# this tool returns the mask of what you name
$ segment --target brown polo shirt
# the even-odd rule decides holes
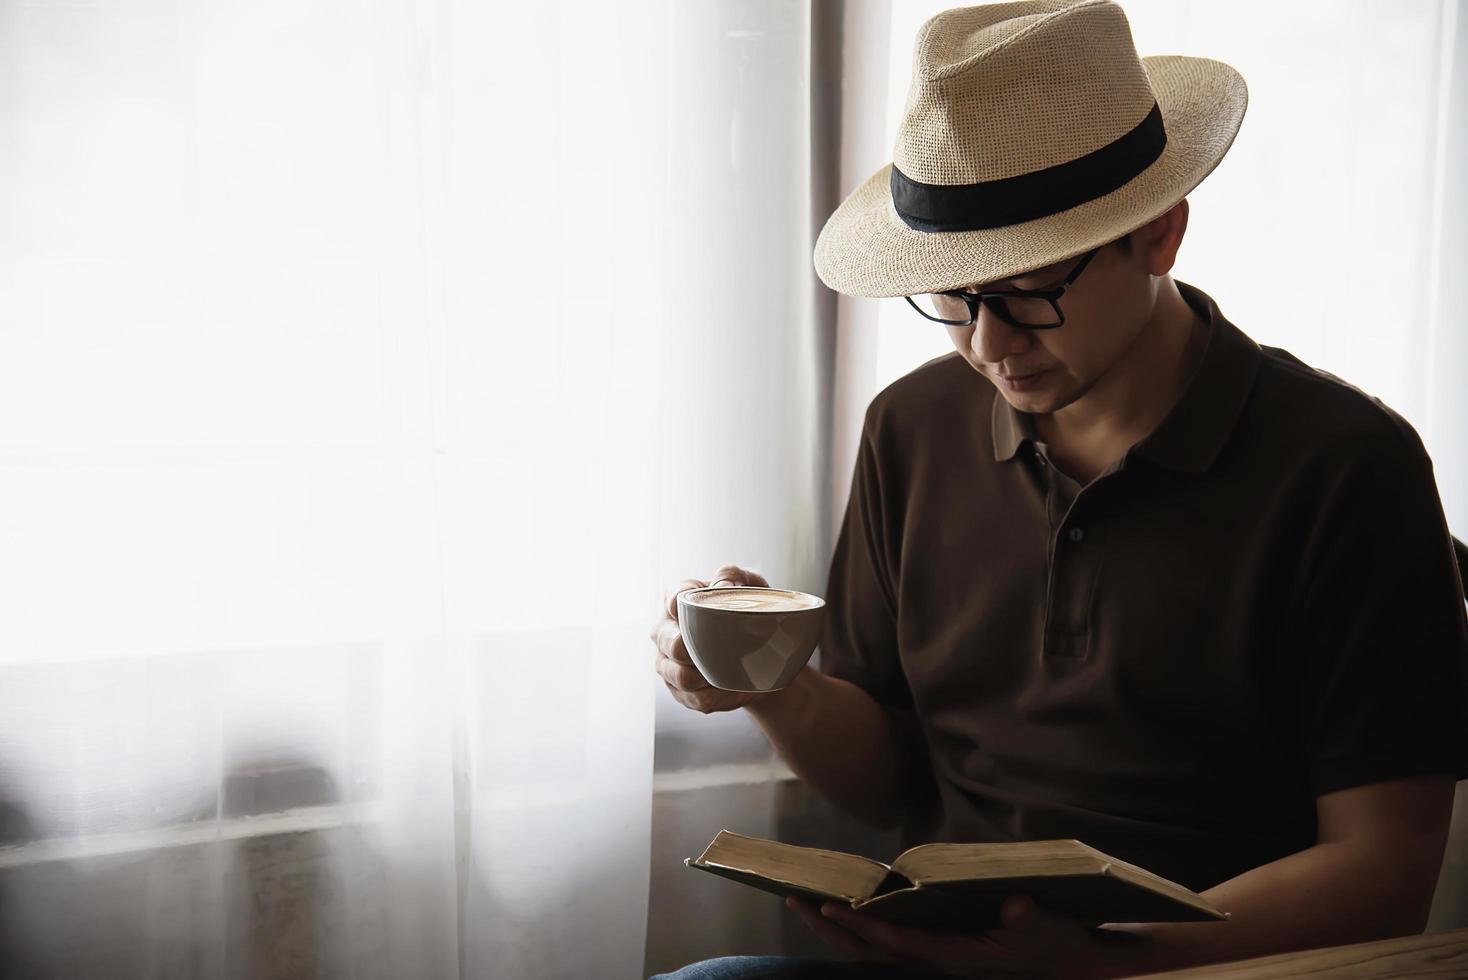
[[[1468,625],[1461,586],[1429,459],[1413,428],[1380,401],[1276,348],[1261,347],[1226,320],[1206,294],[1179,282],[1179,290],[1209,326],[1204,355],[1182,397],[1155,430],[1085,487],[1050,462],[1032,423],[956,353],[929,362],[879,393],[867,411],[849,504],[833,559],[820,669],[864,687],[900,722],[913,840],[991,841],[1073,837],[1199,890],[1315,843],[1315,796],[1354,786],[1433,771],[1468,777]]]

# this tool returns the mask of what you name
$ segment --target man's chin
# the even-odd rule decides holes
[[[1061,389],[1068,377],[1056,369],[1049,369],[1039,374],[1031,385],[1017,388],[1008,384],[979,365],[971,361],[971,366],[988,380],[1015,410],[1032,414],[1047,414],[1058,410],[1075,400],[1075,393]]]
[[[1002,383],[996,383],[996,387],[1001,395],[1015,410],[1033,414],[1046,414],[1055,411],[1057,399],[1053,392],[1041,390],[1037,391],[1010,391]]]
[[[1003,398],[1017,411],[1033,414],[1053,414],[1077,400],[1073,392],[1052,387],[1033,391],[1009,391],[1001,382],[995,385]]]

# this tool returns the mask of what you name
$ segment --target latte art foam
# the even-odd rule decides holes
[[[691,604],[705,607],[732,610],[770,612],[789,611],[813,608],[820,604],[819,600],[806,594],[784,590],[755,587],[737,587],[716,589],[688,595],[686,600]]]

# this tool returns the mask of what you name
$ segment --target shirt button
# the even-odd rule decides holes
[[[1078,543],[1084,539],[1085,534],[1083,530],[1079,528],[1072,528],[1069,533],[1070,541]]]

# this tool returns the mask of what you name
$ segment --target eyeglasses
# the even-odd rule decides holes
[[[1035,290],[1017,289],[974,292],[951,290],[904,297],[926,319],[948,325],[969,326],[977,322],[979,307],[984,304],[1003,321],[1018,328],[1035,330],[1056,328],[1064,324],[1064,315],[1058,301],[1100,250],[1100,246],[1086,253],[1063,281],[1049,288]]]

